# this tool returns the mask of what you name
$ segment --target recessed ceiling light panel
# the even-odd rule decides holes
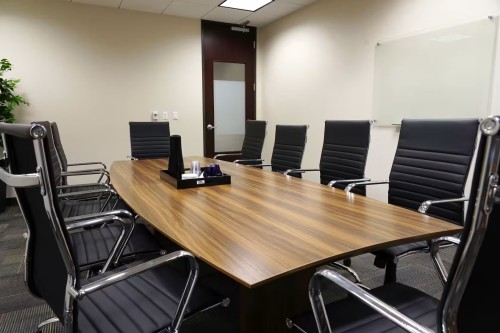
[[[236,9],[249,11],[253,11],[253,12],[261,8],[274,0],[227,0],[222,3],[219,6],[223,7]]]

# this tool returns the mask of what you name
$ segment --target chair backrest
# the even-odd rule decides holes
[[[438,313],[438,322],[442,322],[439,332],[488,332],[497,326],[498,307],[489,302],[485,302],[485,297],[490,297],[495,301],[500,294],[499,286],[490,278],[495,275],[497,254],[500,235],[500,203],[498,194],[493,191],[497,183],[500,161],[500,123],[498,117],[491,117],[481,123],[482,134],[478,149],[471,189],[471,194],[467,216],[461,237],[461,241],[455,252],[455,256],[449,271],[448,280],[444,288]]]
[[[51,128],[46,130],[51,130],[52,136],[53,141],[50,149],[52,162],[54,163],[58,162],[59,165],[53,164],[53,167],[59,169],[55,174],[56,180],[56,185],[67,185],[67,181],[66,177],[61,177],[61,171],[67,171],[68,167],[67,159],[63,148],[56,121],[49,124]]]
[[[289,169],[300,169],[306,142],[307,125],[276,125],[276,131],[271,163],[272,170],[278,172],[284,172]],[[292,176],[301,177],[301,174],[291,174]]]
[[[400,134],[394,160],[389,177],[389,183],[388,202],[408,209],[417,210],[421,203],[427,200],[436,200],[458,198],[463,197],[467,178],[474,153],[478,131],[479,119],[421,120],[404,119],[401,124]],[[434,216],[463,225],[464,203],[458,202],[431,206],[427,213]]]
[[[339,121],[327,120],[325,122],[323,146],[320,161],[320,179],[321,183],[326,185],[332,180],[355,179],[360,179],[364,178],[366,162],[369,149],[371,124],[369,120],[353,120]],[[353,187],[352,192],[365,195],[366,191],[364,186]],[[335,183],[334,188],[344,189],[349,183]]]
[[[58,205],[50,153],[48,148],[51,135],[49,122],[39,122],[29,125],[0,123],[0,133],[4,134],[6,151],[10,173],[17,175],[33,174],[35,178],[38,170],[36,185],[27,187],[24,182],[12,185],[15,189],[18,202],[29,230],[26,251],[25,280],[31,292],[46,301],[62,323],[66,320],[65,310],[68,306],[65,299],[72,303],[70,298],[66,297],[68,284],[79,289],[79,271],[72,258],[76,258]]]
[[[241,159],[261,159],[261,155],[265,138],[267,121],[259,120],[246,120],[245,127],[245,132],[244,139],[241,152]]]
[[[170,151],[170,131],[169,122],[129,122],[130,132],[131,156],[138,159],[165,158],[169,157]]]

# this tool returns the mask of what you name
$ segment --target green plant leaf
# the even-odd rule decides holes
[[[20,81],[19,79],[9,79],[4,77],[5,73],[12,69],[12,64],[6,59],[4,58],[0,60],[0,121],[9,122],[15,122],[15,117],[12,111],[19,105],[23,104],[28,106],[30,104],[21,96],[15,94],[15,89],[17,85]]]

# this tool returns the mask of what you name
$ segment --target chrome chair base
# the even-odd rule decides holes
[[[59,318],[55,317],[53,317],[46,320],[39,324],[35,333],[42,333],[42,328],[47,325],[50,324],[57,322],[59,322]]]

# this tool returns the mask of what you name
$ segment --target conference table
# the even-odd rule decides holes
[[[160,178],[160,172],[167,169],[167,159],[114,161],[110,169],[111,182],[122,199],[157,231],[182,248],[188,250],[200,261],[231,279],[238,287],[237,297],[230,306],[237,308],[240,332],[286,332],[285,317],[309,308],[307,282],[317,267],[328,263],[386,247],[448,235],[454,235],[461,231],[460,226],[379,201],[309,181],[258,168],[196,156],[184,157],[184,165],[189,166],[193,160],[199,161],[202,167],[214,162],[218,162],[223,173],[231,175],[231,184],[182,189],[178,189]]]

